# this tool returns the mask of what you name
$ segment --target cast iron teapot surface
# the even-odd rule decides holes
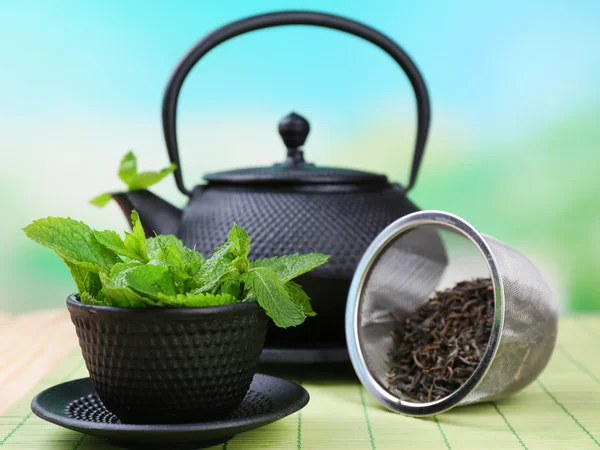
[[[227,25],[213,32],[197,43],[180,62],[169,81],[163,102],[163,127],[170,160],[177,165],[175,180],[180,191],[190,197],[189,204],[181,211],[148,191],[137,191],[114,194],[115,198],[128,218],[132,209],[137,209],[147,230],[161,234],[177,234],[188,247],[195,247],[206,257],[226,236],[234,221],[245,228],[253,238],[252,258],[257,259],[284,254],[317,252],[331,254],[331,262],[298,279],[309,295],[318,314],[297,328],[281,330],[273,327],[268,334],[264,359],[272,361],[299,361],[310,362],[339,360],[347,358],[344,336],[344,318],[346,297],[355,268],[367,247],[380,231],[397,218],[417,210],[416,206],[406,198],[406,194],[414,185],[423,154],[429,126],[429,102],[426,87],[415,65],[399,46],[382,34],[364,25],[341,17],[311,12],[281,12],[247,18]],[[283,25],[310,25],[340,30],[362,38],[378,46],[390,55],[406,72],[416,95],[418,114],[418,126],[415,149],[409,183],[406,187],[388,181],[385,175],[348,169],[324,167],[306,162],[305,155],[310,159],[310,150],[302,148],[310,130],[308,121],[296,113],[289,114],[278,125],[287,153],[282,152],[280,162],[268,167],[248,168],[204,175],[205,183],[188,191],[183,181],[176,134],[176,107],[181,86],[188,73],[201,57],[226,40],[250,31]]]

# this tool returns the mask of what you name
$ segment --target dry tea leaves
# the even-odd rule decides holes
[[[451,289],[438,292],[409,317],[402,318],[395,316],[397,323],[392,335],[394,342],[389,355],[390,368],[387,377],[391,390],[414,402],[429,402],[445,397],[460,387],[471,375],[481,360],[490,336],[494,313],[494,299],[491,279],[476,279],[461,282]]]

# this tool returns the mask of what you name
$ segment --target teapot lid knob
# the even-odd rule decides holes
[[[296,113],[292,112],[281,120],[278,127],[279,133],[288,151],[288,161],[298,163],[303,161],[303,152],[298,148],[303,146],[306,140],[310,130],[309,122],[303,117]]]

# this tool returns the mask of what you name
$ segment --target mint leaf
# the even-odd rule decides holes
[[[133,152],[129,151],[121,160],[118,175],[121,180],[127,185],[129,191],[143,190],[157,183],[170,174],[176,169],[176,165],[172,164],[158,172],[144,172],[138,173],[137,166],[137,160]],[[104,193],[92,199],[90,203],[98,207],[102,207],[109,203],[112,197],[109,193]]]
[[[120,255],[124,256],[131,257],[128,251],[125,247],[122,239],[119,234],[114,231],[110,230],[100,231],[94,230],[93,233],[95,239],[102,245],[113,252]]]
[[[90,201],[91,204],[98,207],[102,207],[109,203],[112,199],[112,197],[109,193],[105,193],[99,195],[91,200]]]
[[[127,182],[129,190],[143,190],[157,183],[163,179],[170,174],[174,172],[176,168],[176,164],[171,164],[171,165],[163,169],[158,172],[151,171],[138,173],[131,181]]]
[[[115,282],[114,278],[110,277],[103,272],[100,277],[104,290],[109,298],[110,306],[129,308],[140,308],[152,306],[158,306],[150,300],[126,287]]]
[[[250,268],[250,264],[248,259],[249,258],[241,256],[237,256],[231,263],[231,265],[239,274],[247,272]]]
[[[234,224],[228,235],[228,242],[232,243],[231,249],[230,251],[234,258],[231,264],[239,273],[244,273],[248,271],[250,267],[248,256],[250,252],[251,244],[251,239],[246,231],[235,223]]]
[[[178,291],[184,292],[186,283],[190,276],[185,270],[183,263],[183,245],[176,239],[158,239],[157,242],[160,249],[157,260],[164,263],[172,274]]]
[[[119,178],[125,183],[129,186],[133,182],[137,175],[137,161],[135,156],[132,151],[129,151],[123,158],[121,161],[118,173]]]
[[[219,278],[225,272],[229,270],[229,265],[231,261],[230,251],[233,245],[232,241],[227,241],[215,249],[211,257],[202,264],[199,271],[192,276],[192,281],[190,284],[194,290],[200,288]]]
[[[118,263],[114,265],[109,274],[112,277],[120,277],[119,284],[125,286],[125,275],[128,271],[144,265],[140,262],[135,260],[129,260],[127,261]]]
[[[211,292],[217,289],[217,287],[227,281],[235,280],[240,274],[235,270],[227,270],[227,266],[221,266],[205,284],[193,291],[194,294],[198,294],[202,293]]]
[[[131,250],[131,248],[127,248],[119,234],[114,231],[110,230],[100,231],[94,230],[94,238],[102,245],[108,249],[112,251],[118,255],[128,258],[136,260],[140,260],[140,255],[136,252]],[[146,262],[144,259],[142,262]]]
[[[184,271],[191,277],[197,273],[205,261],[202,255],[198,252],[196,250],[185,247],[183,247],[182,266]]]
[[[149,258],[155,260],[162,261],[169,269],[173,274],[178,290],[183,293],[193,291],[197,286],[191,277],[197,276],[204,261],[204,259],[201,254],[193,249],[185,247],[179,239],[171,235],[160,235],[155,237],[147,239],[147,249]]]
[[[108,270],[120,260],[116,254],[99,243],[95,238],[92,229],[83,223],[69,218],[48,217],[48,218],[36,220],[31,224],[22,229],[30,239],[42,245],[55,251],[62,259],[96,273]]]
[[[102,283],[103,289],[109,299],[108,303],[113,306],[132,308],[140,308],[150,306],[158,306],[154,301],[130,289],[127,285],[126,277],[129,272],[138,267],[143,267],[138,261],[131,261],[127,263],[119,263],[114,266],[108,276],[105,272],[100,274],[100,279]]]
[[[249,294],[255,296],[259,304],[278,327],[285,328],[301,324],[304,320],[305,316],[301,307],[292,301],[285,286],[278,278],[276,273],[271,269],[267,267],[257,267],[242,275],[242,279],[246,284]]]
[[[223,243],[216,248],[210,258],[206,260],[201,269],[205,273],[209,273],[213,272],[216,267],[222,264],[227,264],[231,262],[231,258],[229,255],[231,249],[234,243],[228,241]]]
[[[228,294],[238,299],[242,297],[242,283],[239,278],[240,277],[235,277],[235,278],[228,280],[223,281],[218,291],[222,294]]]
[[[132,233],[125,232],[124,247],[132,254],[137,255],[133,258],[143,262],[148,262],[149,260],[146,248],[146,240],[145,233],[143,228],[137,211],[133,210],[131,214],[132,228]]]
[[[175,296],[169,296],[162,294],[157,295],[159,299],[168,304],[179,307],[202,307],[223,305],[236,303],[239,301],[234,297],[227,294],[222,294],[216,295],[205,293],[196,294],[188,293],[186,294],[178,294]]]
[[[181,241],[176,236],[170,235],[157,235],[146,240],[146,248],[149,259],[160,259],[164,257],[164,251],[167,246],[170,252],[175,251],[181,255],[185,252],[186,249]]]
[[[228,234],[228,239],[232,244],[231,251],[233,255],[237,258],[247,258],[250,252],[251,244],[251,239],[246,231],[235,223]]]
[[[252,268],[267,267],[275,271],[279,280],[285,283],[327,262],[329,256],[317,253],[310,253],[301,255],[297,254],[254,261],[250,264]]]
[[[112,306],[109,301],[109,300],[104,291],[100,291],[97,296],[93,296],[93,295],[87,292],[81,292],[79,298],[81,303],[88,304],[103,306]]]
[[[159,293],[168,296],[173,296],[177,294],[174,279],[172,274],[166,266],[148,264],[138,266],[127,271],[125,275],[125,281],[128,288],[144,296],[152,299],[159,300]]]
[[[62,259],[69,269],[75,283],[78,291],[80,294],[86,292],[93,296],[99,293],[102,287],[98,273],[89,270],[79,265],[74,264],[65,259]]]
[[[310,297],[308,296],[300,285],[292,281],[290,281],[285,284],[288,293],[293,302],[301,307],[303,311],[306,316],[316,316],[317,314],[313,310],[310,301]]]

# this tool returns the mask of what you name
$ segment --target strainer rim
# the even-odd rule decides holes
[[[505,300],[501,272],[498,262],[484,235],[467,221],[451,213],[433,210],[426,210],[413,213],[400,218],[388,226],[373,240],[362,257],[353,276],[347,300],[345,323],[347,344],[352,364],[360,381],[379,402],[393,411],[412,416],[427,416],[441,413],[456,406],[477,388],[484,378],[492,363],[497,352],[504,324]],[[434,402],[416,403],[400,399],[389,392],[372,375],[366,363],[359,340],[358,325],[358,315],[363,288],[371,268],[381,252],[392,241],[411,230],[424,225],[442,226],[453,230],[469,239],[484,257],[493,284],[494,300],[494,320],[489,340],[481,361],[467,381],[459,388],[447,396]]]

